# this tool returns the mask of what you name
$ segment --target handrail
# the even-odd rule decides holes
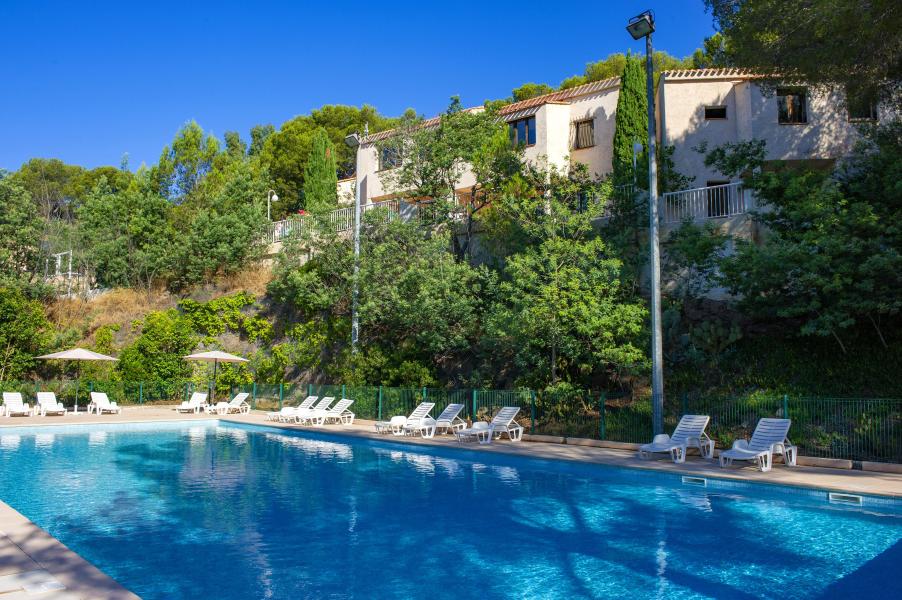
[[[663,194],[660,200],[659,215],[662,224],[670,224],[679,223],[687,220],[696,221],[734,216],[747,213],[751,207],[750,199],[742,183],[737,182],[726,184],[702,187]]]

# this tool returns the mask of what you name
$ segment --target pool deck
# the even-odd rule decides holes
[[[120,415],[70,415],[63,417],[0,417],[0,432],[7,427],[65,426],[69,424],[207,420],[211,419],[294,430],[308,430],[336,435],[387,441],[418,447],[462,448],[488,453],[498,453],[554,460],[562,460],[636,469],[650,469],[694,476],[783,485],[902,499],[902,474],[806,466],[789,468],[778,462],[770,472],[762,473],[749,465],[722,469],[715,463],[691,455],[684,464],[676,465],[663,455],[661,459],[645,461],[638,459],[633,446],[624,444],[617,448],[586,445],[577,440],[549,443],[537,436],[531,441],[514,443],[504,440],[485,445],[475,443],[459,444],[449,435],[428,439],[375,434],[371,421],[359,421],[350,426],[340,425],[313,427],[275,423],[265,420],[265,413],[255,411],[248,415],[179,414],[170,406],[125,407]],[[137,597],[6,504],[0,501],[0,600],[86,600],[90,599],[131,600]]]

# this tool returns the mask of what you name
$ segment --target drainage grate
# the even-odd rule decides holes
[[[833,503],[860,506],[863,504],[863,497],[859,495],[849,494],[844,493],[828,492],[828,502]]]

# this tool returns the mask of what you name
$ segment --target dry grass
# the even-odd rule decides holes
[[[218,282],[216,287],[219,289],[219,295],[226,295],[242,291],[246,291],[253,294],[258,298],[265,295],[267,286],[272,278],[272,272],[269,265],[261,263],[255,267],[224,278]]]
[[[118,324],[123,328],[118,337],[129,337],[130,324],[145,317],[149,312],[175,308],[181,297],[160,288],[147,291],[127,288],[116,288],[90,300],[60,298],[48,306],[48,317],[57,329],[73,329],[82,333],[82,342],[93,343],[93,335],[101,326]],[[270,268],[264,264],[259,266],[224,278],[214,284],[193,290],[187,296],[203,301],[243,291],[250,292],[260,299],[266,292],[266,287],[272,276]]]
[[[107,292],[94,299],[88,300],[76,298],[70,299],[60,298],[49,306],[48,317],[60,329],[72,328],[83,332],[84,339],[89,341],[97,329],[105,325],[119,324],[125,326],[134,321],[141,319],[149,312],[175,307],[178,299],[164,290],[159,289],[142,291],[125,288],[119,288]]]

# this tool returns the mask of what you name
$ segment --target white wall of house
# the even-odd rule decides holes
[[[341,179],[337,183],[338,206],[345,206],[354,204],[356,184],[356,177],[349,177],[351,178]]]
[[[523,149],[527,160],[544,162],[565,171],[572,160],[586,164],[590,172],[598,176],[607,175],[611,170],[614,117],[618,93],[616,82],[603,85],[598,82],[556,94],[566,97],[530,100],[507,106],[503,118],[513,120],[524,114],[516,110],[523,105],[532,106],[526,110],[526,116],[536,116],[536,143]],[[362,202],[367,203],[389,198],[401,192],[392,180],[391,171],[380,171],[377,142],[365,140],[357,151],[357,172],[361,182]],[[593,118],[595,145],[589,148],[573,150],[573,123]],[[458,191],[470,189],[476,183],[472,172],[465,171],[459,182]],[[343,194],[340,185],[339,194]]]
[[[754,139],[765,139],[768,160],[837,159],[848,153],[860,136],[858,123],[849,120],[844,91],[838,90],[818,92],[808,89],[806,97],[807,122],[803,124],[781,124],[778,119],[778,99],[774,91],[768,92],[753,80],[741,77],[682,77],[671,78],[664,74],[658,92],[661,143],[675,147],[674,160],[676,169],[683,174],[696,177],[695,185],[701,187],[709,181],[726,180],[724,176],[704,165],[704,155],[695,150],[704,144],[710,149],[723,144]],[[727,114],[725,119],[705,120],[705,106],[725,106]]]
[[[589,173],[600,178],[611,173],[615,115],[619,92],[619,88],[614,88],[572,99],[570,106],[570,119],[572,123],[593,118],[595,145],[590,148],[570,150],[571,160],[587,165]],[[568,129],[569,147],[573,147],[573,127]]]

